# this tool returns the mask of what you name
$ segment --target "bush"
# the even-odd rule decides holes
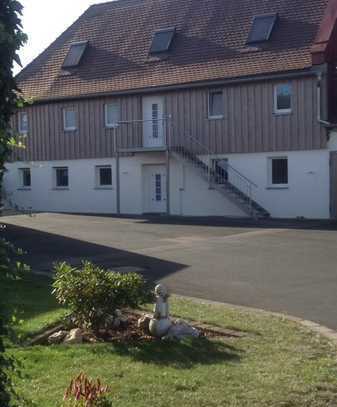
[[[136,273],[127,273],[123,274],[103,269],[89,262],[84,262],[81,268],[75,268],[66,263],[56,264],[55,269],[56,273],[53,285],[53,291],[59,303],[68,307],[72,313],[76,324],[80,327],[90,328],[96,330],[104,326],[104,322],[112,316],[117,309],[128,307],[134,308],[151,300],[152,295],[150,290],[142,276]]]

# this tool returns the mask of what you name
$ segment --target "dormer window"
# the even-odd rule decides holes
[[[175,32],[175,28],[167,28],[165,29],[159,30],[156,32],[154,34],[150,51],[151,54],[155,54],[159,53],[166,52],[169,50],[173,40]]]
[[[268,41],[271,36],[277,20],[279,16],[275,13],[273,14],[267,14],[254,17],[252,24],[251,30],[248,37],[247,43],[249,45]]]
[[[88,44],[88,41],[83,41],[85,42],[81,42],[70,44],[70,48],[66,57],[63,63],[62,68],[64,69],[77,67],[79,65]]]

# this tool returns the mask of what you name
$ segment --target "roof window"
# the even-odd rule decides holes
[[[175,28],[167,28],[165,29],[159,30],[155,32],[153,38],[151,48],[149,53],[154,54],[168,51],[172,43],[173,38],[175,33]]]
[[[85,42],[80,42],[71,44],[67,55],[63,63],[62,68],[70,68],[77,67],[79,64],[87,47],[88,43],[88,41],[83,41]]]
[[[253,44],[268,41],[271,36],[277,20],[279,16],[275,13],[273,14],[267,14],[263,15],[255,16],[252,23],[251,30],[248,37],[247,44]]]

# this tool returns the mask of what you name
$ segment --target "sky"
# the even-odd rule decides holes
[[[23,14],[23,30],[28,36],[28,42],[19,53],[23,67],[30,62],[38,55],[69,26],[91,5],[108,1],[106,0],[20,0],[24,7]],[[21,68],[15,65],[15,73],[19,72]]]

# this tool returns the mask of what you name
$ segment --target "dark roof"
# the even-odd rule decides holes
[[[311,67],[311,49],[329,0],[119,0],[92,6],[48,48],[16,77],[25,96],[40,99],[48,99],[89,95],[182,84],[203,81],[234,78],[306,69]],[[256,48],[246,44],[254,16],[278,12],[278,21],[270,39]],[[169,52],[159,56],[149,54],[154,32],[167,27],[175,27],[176,32]],[[61,69],[71,43],[75,43],[88,40],[88,47],[78,67],[67,72]]]

